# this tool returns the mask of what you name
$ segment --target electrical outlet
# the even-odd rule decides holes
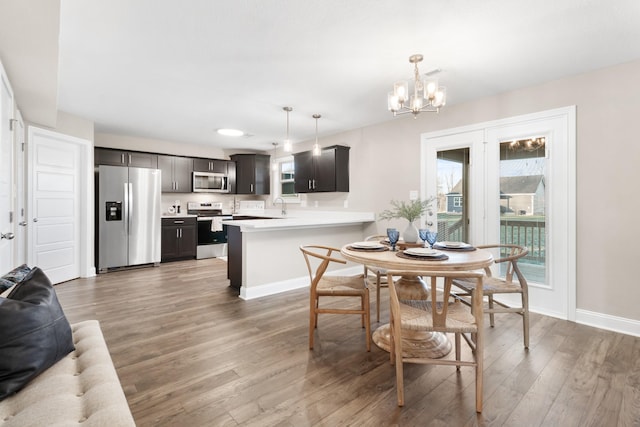
[[[418,198],[418,191],[416,190],[411,190],[409,193],[409,199],[412,200],[417,200]]]

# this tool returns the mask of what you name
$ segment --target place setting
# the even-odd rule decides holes
[[[449,256],[440,251],[434,249],[433,246],[437,239],[437,232],[426,229],[419,229],[419,235],[423,242],[422,247],[406,247],[396,252],[396,256],[405,259],[416,259],[428,261],[437,261],[449,259]],[[387,229],[387,234],[392,247],[392,251],[395,251],[395,246],[399,238],[399,234],[397,230],[393,229]]]
[[[474,246],[468,243],[456,241],[444,241],[442,242],[438,242],[433,245],[433,248],[436,249],[451,251],[475,251],[476,249]]]
[[[348,245],[347,249],[354,251],[372,252],[383,251],[389,250],[389,247],[379,242],[375,241],[362,241],[360,242],[354,242]]]

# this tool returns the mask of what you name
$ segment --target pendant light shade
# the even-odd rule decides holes
[[[284,107],[283,108],[283,109],[286,113],[287,117],[286,128],[286,139],[285,139],[283,144],[283,148],[285,152],[291,152],[292,150],[292,144],[289,135],[289,113],[294,109],[291,107],[286,107],[288,106]]]
[[[315,143],[313,147],[313,154],[314,156],[318,156],[321,154],[321,150],[320,146],[318,142],[318,119],[322,116],[319,114],[314,114],[313,117],[314,118],[316,122],[315,137]]]

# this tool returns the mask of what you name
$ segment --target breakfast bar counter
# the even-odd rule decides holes
[[[228,220],[223,222],[228,231],[228,276],[231,286],[239,290],[242,299],[251,299],[299,288],[309,286],[309,276],[299,246],[307,244],[318,244],[339,247],[350,241],[362,240],[365,227],[376,219],[374,213],[366,212],[300,211],[295,211],[284,217],[278,215],[279,211],[275,214],[271,212],[264,212],[265,219]],[[363,267],[350,264],[349,269],[360,271]]]

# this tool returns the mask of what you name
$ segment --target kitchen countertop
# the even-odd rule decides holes
[[[197,217],[197,215],[193,214],[175,214],[163,213],[161,216],[161,218],[184,218]]]
[[[263,217],[266,219],[226,220],[222,222],[224,225],[233,226],[239,226],[242,232],[255,232],[271,230],[299,228],[312,228],[341,225],[362,223],[375,221],[375,214],[371,212],[348,212],[326,211],[289,211],[288,215],[282,216],[280,210],[265,210],[263,214],[251,214],[255,217]]]

